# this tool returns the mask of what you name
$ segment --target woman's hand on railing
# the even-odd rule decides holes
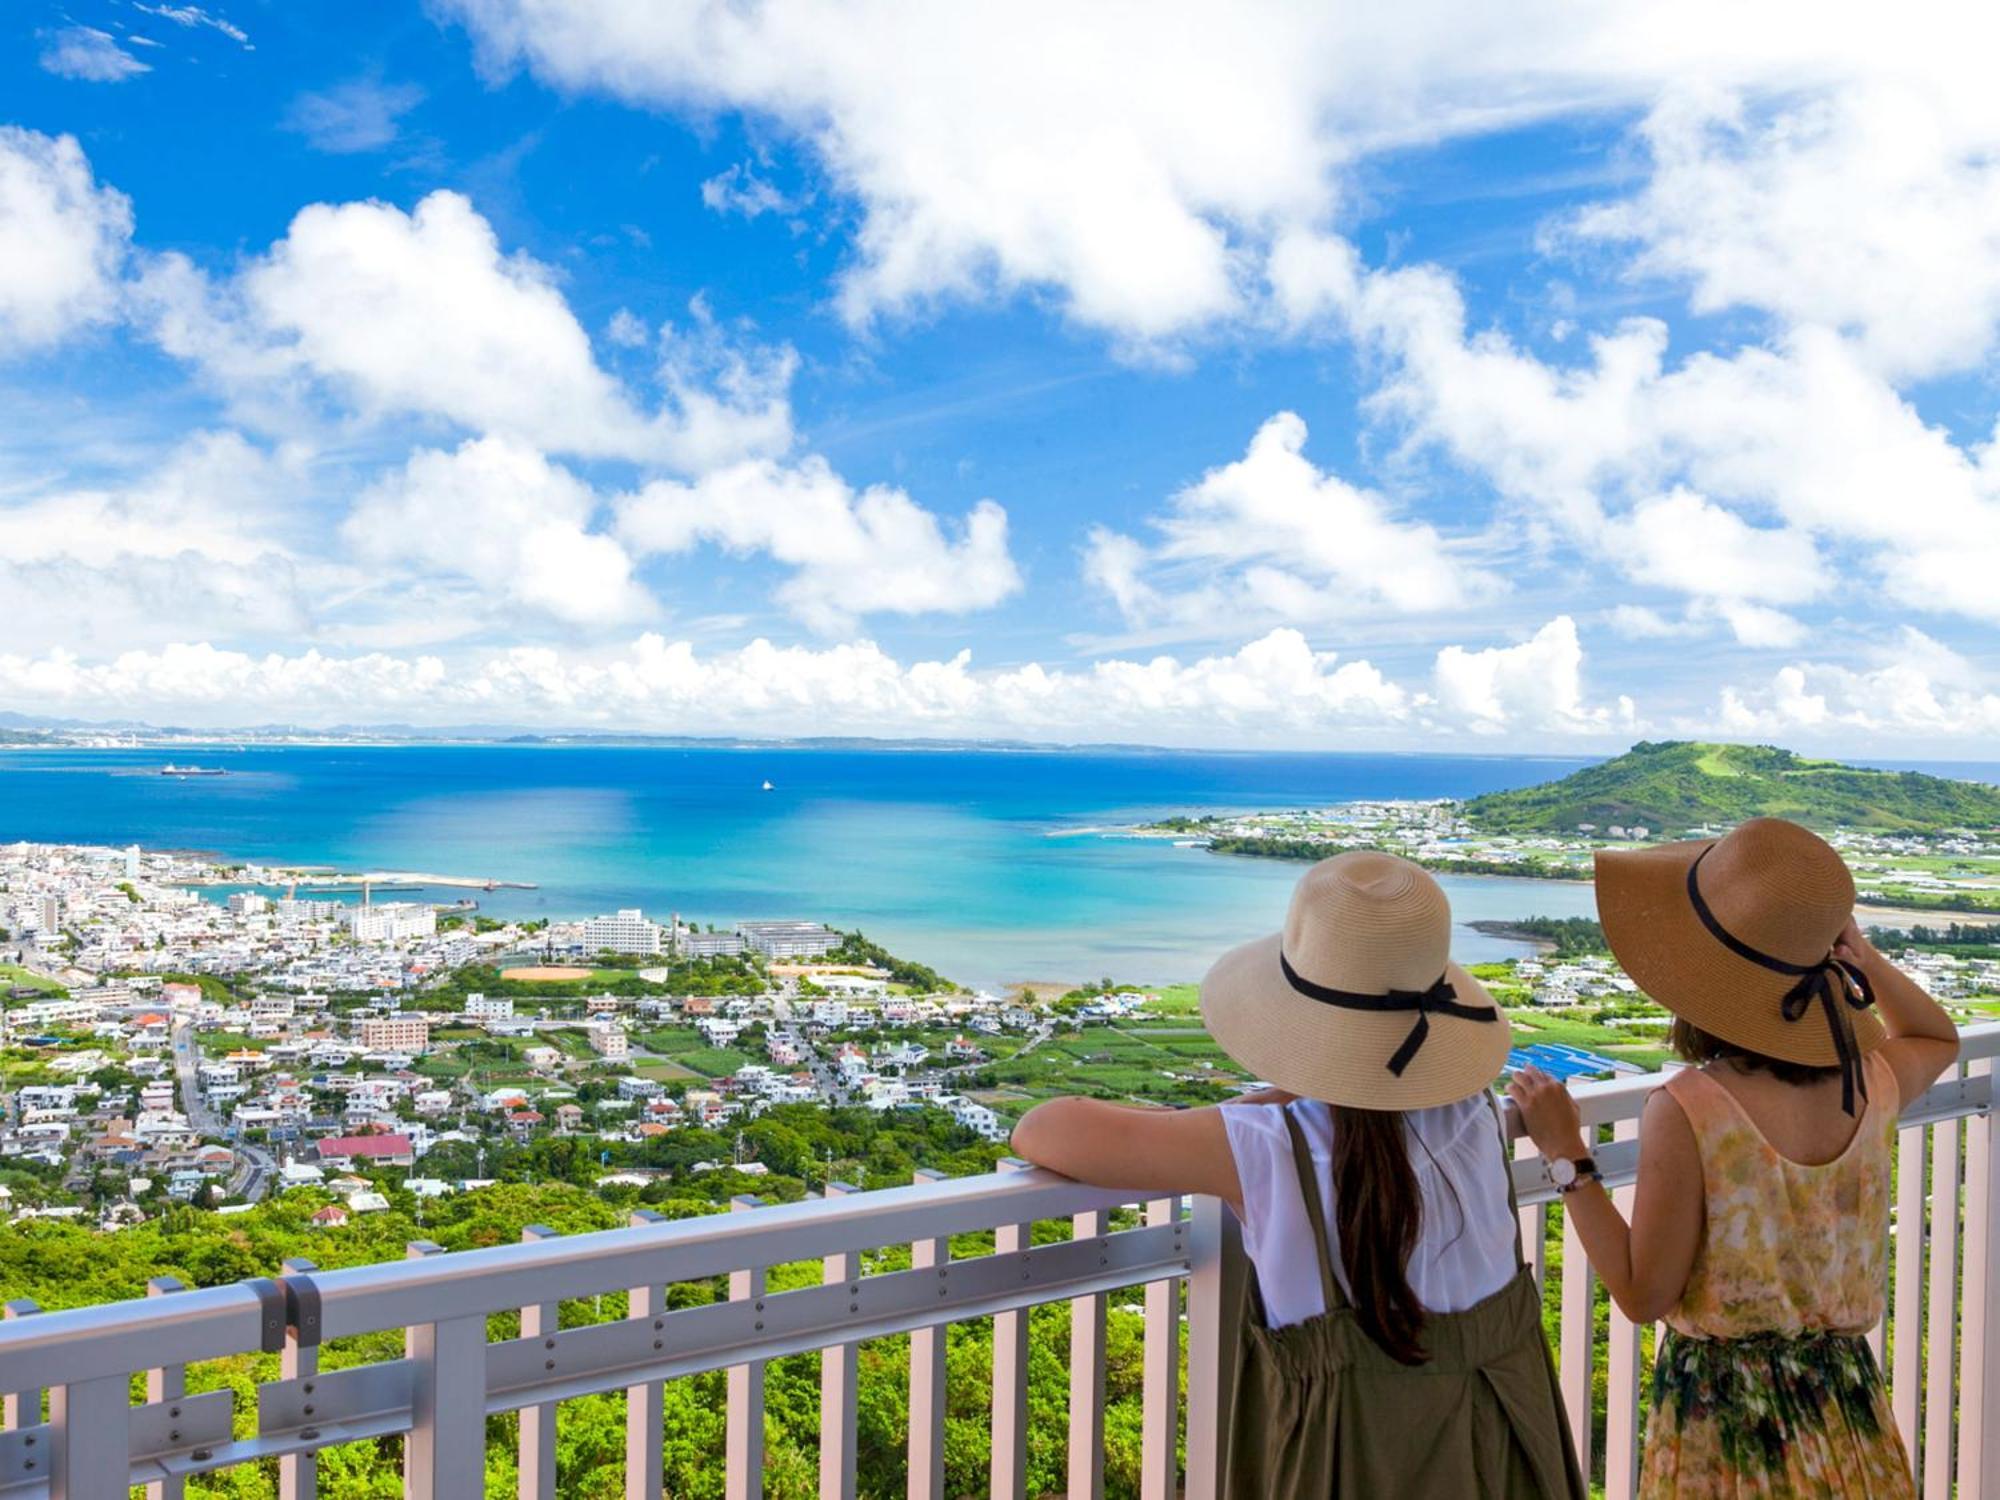
[[[1520,1112],[1524,1128],[1544,1158],[1576,1159],[1589,1154],[1584,1142],[1578,1106],[1564,1084],[1530,1065],[1519,1070],[1509,1082],[1508,1093]]]

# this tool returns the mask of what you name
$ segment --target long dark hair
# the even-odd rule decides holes
[[[1743,1070],[1767,1072],[1781,1082],[1792,1085],[1807,1085],[1840,1075],[1839,1065],[1810,1065],[1776,1058],[1727,1041],[1678,1016],[1672,1024],[1670,1042],[1673,1051],[1684,1060],[1697,1065],[1727,1059]]]
[[[1420,1341],[1428,1315],[1408,1284],[1407,1267],[1422,1225],[1422,1204],[1416,1176],[1410,1161],[1401,1112],[1330,1105],[1333,1118],[1332,1176],[1336,1230],[1351,1303],[1360,1326],[1389,1356],[1408,1366],[1428,1362]]]

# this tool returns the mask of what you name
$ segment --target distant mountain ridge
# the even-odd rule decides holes
[[[1586,823],[1601,832],[1613,827],[1642,826],[1651,833],[1682,834],[1705,826],[1728,825],[1756,816],[1779,816],[1820,828],[1840,826],[1929,834],[1951,828],[2000,828],[2000,788],[1915,772],[1868,769],[1804,757],[1778,747],[1670,741],[1642,742],[1623,755],[1547,784],[1479,796],[1466,803],[1466,815],[1479,829],[1496,833],[1573,833]]]

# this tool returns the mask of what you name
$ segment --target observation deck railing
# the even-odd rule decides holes
[[[662,1382],[727,1369],[726,1494],[761,1493],[765,1364],[814,1350],[821,1355],[820,1493],[835,1498],[856,1493],[857,1345],[889,1335],[909,1334],[908,1495],[940,1500],[944,1492],[945,1326],[993,1318],[990,1494],[1021,1498],[1027,1482],[1028,1308],[1069,1301],[1068,1495],[1103,1493],[1107,1294],[1143,1286],[1142,1496],[1216,1495],[1245,1268],[1231,1215],[1212,1199],[1182,1203],[1086,1187],[1013,1162],[993,1173],[862,1193],[835,1185],[825,1197],[775,1207],[740,1198],[733,1213],[672,1222],[641,1212],[629,1228],[566,1237],[531,1227],[521,1243],[449,1254],[418,1241],[406,1260],[325,1272],[290,1262],[270,1279],[189,1291],[161,1281],[146,1299],[45,1313],[14,1302],[0,1331],[0,1500],[120,1500],[143,1484],[151,1500],[179,1500],[191,1475],[276,1459],[284,1500],[317,1494],[316,1453],[332,1445],[404,1434],[405,1490],[415,1500],[472,1500],[483,1495],[488,1416],[518,1410],[520,1500],[554,1498],[558,1403],[593,1392],[627,1393],[625,1491],[630,1500],[657,1500],[662,1488]],[[2000,1156],[1991,1105],[2000,1023],[1966,1030],[1963,1065],[1905,1113],[1900,1131],[1885,1324],[1871,1332],[1925,1500],[2000,1500],[2000,1232]],[[1609,1500],[1633,1494],[1640,1438],[1642,1364],[1654,1335],[1611,1310],[1600,1349],[1592,1273],[1566,1225],[1558,1284],[1560,1381],[1579,1448],[1601,1470]],[[1577,1088],[1608,1182],[1629,1200],[1639,1114],[1658,1074]],[[280,1357],[240,1423],[230,1389],[184,1394],[188,1364],[264,1350]],[[1519,1141],[1515,1169],[1527,1239],[1541,1272],[1548,1214],[1561,1212],[1538,1157]],[[320,1370],[323,1341],[403,1329],[403,1358]],[[624,1292],[627,1317],[560,1328],[562,1302]],[[727,1276],[728,1300],[670,1308],[669,1286]],[[817,1259],[821,1285],[767,1292],[766,1268]],[[911,1249],[910,1269],[863,1272],[862,1253],[900,1244]],[[992,1251],[953,1257],[953,1236],[992,1232]],[[1602,1431],[1593,1430],[1592,1381],[1602,1367],[1609,1391]],[[1066,1219],[1070,1238],[1034,1245],[1032,1224]],[[518,1337],[490,1338],[488,1318],[518,1313]],[[1182,1357],[1186,1357],[1185,1450],[1180,1443]]]

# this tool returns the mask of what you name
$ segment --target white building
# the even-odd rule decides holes
[[[622,909],[611,915],[591,918],[582,924],[582,943],[586,953],[608,951],[623,954],[656,955],[661,951],[661,931],[659,925],[644,918],[641,909]]]
[[[820,923],[789,920],[740,922],[736,931],[750,948],[772,959],[820,958],[840,944],[842,936]]]
[[[343,918],[349,932],[357,941],[372,942],[399,941],[436,935],[436,913],[432,907],[419,903],[384,903],[352,906],[345,909]]]
[[[514,1014],[514,1002],[511,997],[489,996],[482,993],[473,993],[467,996],[464,1013],[468,1019],[478,1021],[492,1021],[512,1018]]]
[[[33,919],[38,933],[42,935],[54,935],[60,931],[60,902],[56,895],[49,893],[40,896],[33,907]]]
[[[745,939],[737,933],[702,932],[690,927],[681,927],[676,919],[673,942],[675,952],[681,956],[693,959],[740,956],[745,950]]]
[[[260,893],[252,891],[239,891],[228,896],[227,907],[232,915],[240,917],[263,914],[271,904],[268,898]]]
[[[623,1061],[630,1057],[629,1039],[623,1027],[608,1022],[591,1025],[586,1028],[586,1034],[593,1051],[608,1061]]]

